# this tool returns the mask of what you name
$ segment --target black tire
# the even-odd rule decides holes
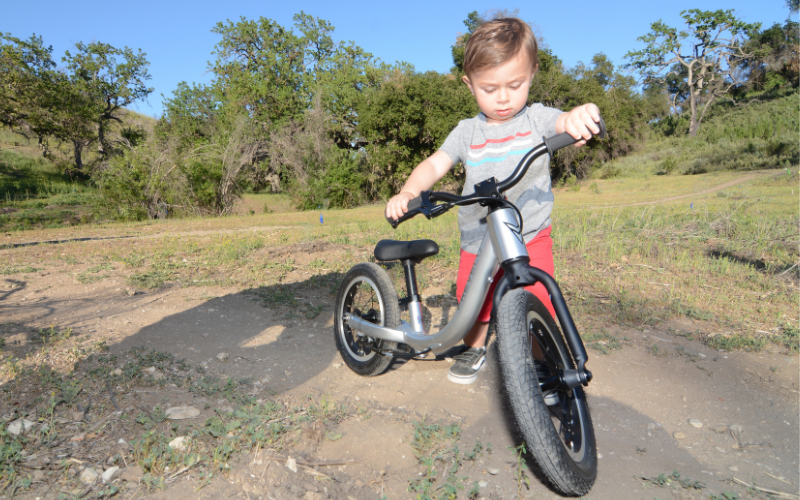
[[[568,495],[585,495],[593,486],[597,472],[597,458],[594,432],[584,392],[580,386],[571,390],[555,389],[559,402],[552,407],[546,404],[540,387],[536,364],[542,364],[539,369],[544,375],[555,374],[558,368],[574,369],[574,364],[555,321],[541,302],[530,293],[520,288],[507,293],[501,301],[498,313],[498,344],[504,380],[514,414],[528,449],[547,477],[558,490]],[[533,341],[538,342],[544,359],[535,360],[532,349]]]
[[[343,279],[336,297],[334,316],[334,330],[337,348],[348,367],[356,373],[363,376],[374,376],[382,374],[388,367],[392,358],[381,354],[374,349],[365,348],[356,343],[356,336],[344,322],[343,318],[345,313],[353,314],[380,325],[395,328],[400,325],[400,311],[397,293],[391,280],[385,270],[373,263],[361,263],[350,269]],[[375,349],[396,349],[398,345],[394,342],[376,340]]]

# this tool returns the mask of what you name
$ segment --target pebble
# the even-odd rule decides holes
[[[89,467],[83,470],[80,474],[79,479],[83,484],[90,485],[94,483],[99,475],[93,468]]]
[[[478,482],[478,486],[481,488],[483,488],[487,487],[488,483],[486,481],[482,480]]]
[[[501,471],[498,469],[494,468],[491,468],[487,469],[487,472],[492,475],[496,475]]]
[[[679,431],[673,433],[673,438],[677,440],[681,440],[686,438],[686,435],[683,433]]]
[[[116,475],[120,468],[116,466],[113,466],[104,471],[101,477],[103,482],[106,484],[112,481],[115,475]]]
[[[115,375],[118,376],[122,375],[122,370],[119,368],[118,368],[113,371],[114,376]]]
[[[340,363],[336,362],[338,363],[333,363],[333,367],[338,369],[339,368],[342,366],[342,363]]]
[[[222,362],[226,362],[229,358],[229,354],[228,353],[220,352],[216,357],[218,361]]]
[[[176,420],[192,418],[196,417],[200,414],[200,410],[198,408],[190,406],[177,406],[166,409],[166,417],[171,420]]]
[[[288,459],[287,457],[286,467],[292,471],[292,472],[296,473],[298,469],[297,468],[296,460],[294,458],[290,457]]]
[[[189,439],[185,436],[181,436],[176,438],[169,442],[168,446],[173,449],[180,451],[184,450],[186,447],[186,441]]]
[[[738,467],[736,466],[730,466],[727,468],[731,471],[736,472],[738,471]]]
[[[688,422],[691,426],[697,429],[701,429],[703,426],[703,422],[699,420],[695,419],[689,419]]]
[[[17,436],[31,429],[35,425],[32,421],[25,419],[18,419],[7,425],[7,431],[12,435]]]

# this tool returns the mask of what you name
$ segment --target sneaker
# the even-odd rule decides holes
[[[548,406],[557,406],[560,402],[559,397],[557,391],[551,390],[543,393],[545,404]],[[540,362],[535,360],[534,363],[536,368],[537,376],[540,381],[550,377],[551,376],[550,369],[544,364]]]
[[[470,348],[453,358],[455,362],[450,368],[448,374],[448,380],[455,383],[465,385],[474,383],[477,379],[478,372],[484,365],[486,354],[485,346],[480,348]]]

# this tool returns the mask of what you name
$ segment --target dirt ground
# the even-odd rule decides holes
[[[279,308],[266,308],[240,288],[174,287],[130,295],[120,276],[89,284],[79,284],[50,263],[45,270],[18,277],[3,277],[5,288],[0,291],[0,314],[5,342],[25,351],[25,329],[70,327],[78,339],[105,340],[112,354],[140,346],[173,353],[213,375],[258,379],[255,395],[288,402],[329,398],[348,407],[353,414],[287,453],[306,463],[341,464],[323,467],[325,478],[305,467],[294,473],[282,462],[268,459],[268,449],[239,458],[230,473],[197,491],[197,477],[186,473],[162,491],[131,487],[121,491],[122,498],[242,498],[251,499],[338,498],[362,500],[415,498],[408,482],[420,476],[421,468],[410,448],[415,421],[458,423],[462,432],[458,444],[464,450],[478,441],[492,446],[458,472],[480,483],[479,498],[560,498],[529,460],[529,485],[520,480],[517,457],[508,449],[521,445],[503,390],[498,357],[494,347],[476,384],[465,386],[451,384],[445,376],[451,362],[445,357],[399,363],[381,377],[362,378],[349,371],[336,351],[332,326],[333,295],[311,287],[297,294],[297,301],[327,308],[317,318],[289,317]],[[690,319],[662,323],[657,328],[620,328],[609,323],[605,330],[624,340],[622,348],[607,355],[591,350],[588,366],[595,375],[587,391],[600,456],[597,482],[587,498],[606,499],[698,498],[735,493],[741,498],[765,498],[764,489],[797,495],[799,486],[800,420],[798,413],[798,357],[767,351],[756,353],[715,351],[680,334],[697,329]],[[139,404],[194,405],[202,411],[193,421],[200,424],[226,401],[200,397],[177,387],[165,386],[140,395]],[[422,292],[429,297],[427,317],[436,329],[454,311],[455,301],[440,286]],[[686,488],[673,481],[670,488],[643,479],[673,474],[705,483],[704,490]],[[53,488],[43,498],[58,498]],[[689,424],[690,419],[703,423],[699,429]],[[224,362],[217,359],[220,352],[229,354]],[[25,247],[1,252],[28,252]],[[326,439],[323,433],[333,433],[337,439]],[[336,255],[320,255],[328,261]]]

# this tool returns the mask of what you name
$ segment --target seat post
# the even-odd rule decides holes
[[[424,333],[424,329],[422,319],[421,298],[418,292],[418,287],[415,270],[416,263],[414,259],[405,259],[400,262],[403,264],[405,278],[407,295],[405,299],[401,300],[401,304],[408,305],[408,309],[412,327],[415,332]]]

